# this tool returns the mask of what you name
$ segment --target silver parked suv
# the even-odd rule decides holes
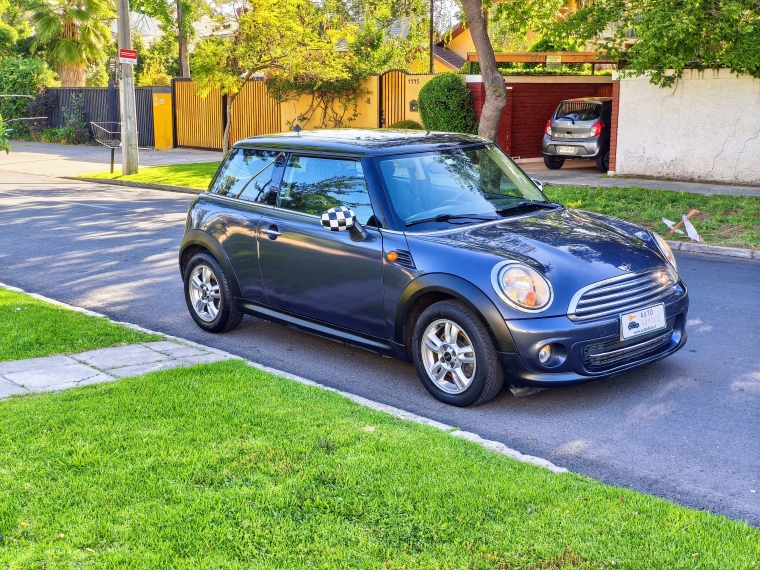
[[[583,158],[595,158],[598,171],[606,173],[609,167],[610,127],[612,97],[592,97],[562,101],[552,117],[547,121],[542,144],[545,165],[550,169],[558,169],[562,167],[566,159]]]

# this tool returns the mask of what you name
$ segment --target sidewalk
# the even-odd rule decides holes
[[[80,146],[33,142],[15,141],[12,145],[10,154],[0,154],[0,175],[4,172],[13,172],[53,177],[72,176],[109,171],[110,167],[110,150],[101,146]],[[176,164],[221,161],[222,152],[182,148],[163,151],[139,149],[139,162],[141,167]],[[115,155],[115,169],[121,169],[121,151],[117,149]]]
[[[160,341],[94,350],[67,356],[63,355],[4,362],[0,363],[0,399],[17,394],[46,391],[58,391],[69,388],[111,381],[129,376],[135,376],[155,371],[185,366],[215,362],[228,359],[225,355],[200,348],[181,344],[171,341]]]
[[[566,162],[560,170],[548,170],[542,162],[530,162],[519,164],[525,172],[544,183],[555,185],[569,185],[599,187],[626,187],[635,186],[651,189],[663,189],[675,191],[708,195],[727,195],[760,197],[760,187],[738,186],[725,184],[656,180],[641,178],[628,178],[621,176],[608,177],[602,174],[596,169],[594,161],[588,160],[577,160]]]

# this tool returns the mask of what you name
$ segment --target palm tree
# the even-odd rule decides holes
[[[45,48],[58,75],[63,87],[81,87],[85,85],[86,67],[89,63],[100,60],[111,38],[107,21],[115,17],[113,0],[42,0],[34,9],[32,20],[36,25],[36,37],[31,47],[33,51],[41,46]]]

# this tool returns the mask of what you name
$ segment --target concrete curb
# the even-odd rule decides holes
[[[202,349],[226,358],[245,361],[251,367],[309,386],[336,393],[368,408],[389,414],[399,419],[413,422],[435,428],[448,433],[452,436],[473,442],[485,448],[520,462],[526,463],[545,468],[555,474],[568,473],[567,469],[555,465],[546,459],[523,454],[516,450],[510,448],[501,442],[484,439],[477,434],[461,430],[444,423],[350,393],[320,384],[311,380],[251,361],[230,353],[178,337],[155,331],[130,323],[118,321],[111,321],[137,331],[160,335],[168,339],[190,346]],[[0,287],[10,291],[25,293],[39,300],[64,308],[95,317],[110,319],[106,315],[71,305],[34,293],[29,293],[21,289],[0,282]]]
[[[753,250],[741,248],[730,247],[710,245],[702,243],[692,242],[670,241],[669,239],[668,243],[673,250],[702,254],[715,255],[737,258],[760,260],[760,250]]]
[[[194,189],[185,187],[159,184],[152,184],[128,181],[96,178],[89,178],[70,176],[62,176],[63,179],[86,182],[115,185],[120,186],[159,190],[183,193],[196,195],[206,190]]]

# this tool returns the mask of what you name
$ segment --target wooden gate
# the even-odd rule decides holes
[[[394,70],[384,73],[380,78],[380,110],[379,123],[380,127],[385,128],[405,119],[405,99],[406,73],[398,70]]]
[[[174,88],[174,105],[176,137],[176,147],[189,147],[218,150],[222,148],[223,125],[222,98],[220,88],[214,88],[204,99],[195,93],[195,85],[191,80],[175,78],[173,82]]]

